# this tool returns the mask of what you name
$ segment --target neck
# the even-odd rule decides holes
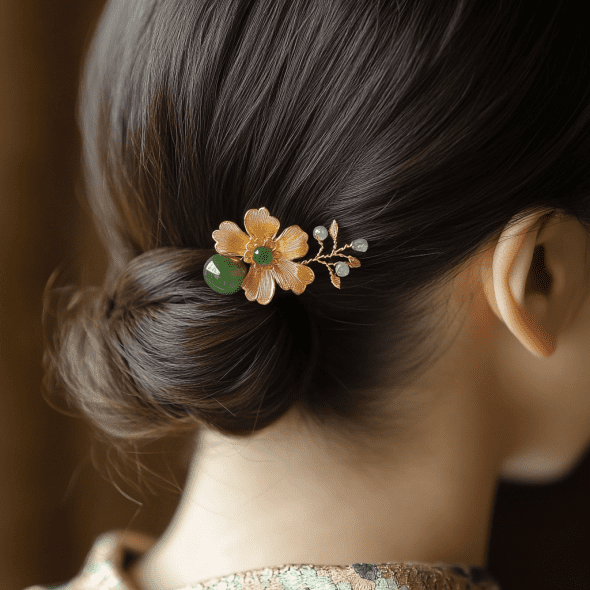
[[[181,504],[166,533],[142,565],[145,572],[158,570],[159,580],[167,579],[169,588],[241,571],[288,563],[335,565],[413,561],[486,566],[490,527],[502,455],[498,433],[488,409],[466,402],[487,397],[448,394],[421,422],[419,431],[405,450],[399,442],[391,442],[392,452],[371,467],[353,462],[344,451],[319,441],[301,427],[295,413],[289,413],[274,425],[247,439],[232,439],[206,431],[201,433],[199,448],[194,457]],[[144,580],[157,577],[144,572]],[[149,589],[162,587],[145,584]]]

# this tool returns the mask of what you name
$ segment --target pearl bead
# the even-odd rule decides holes
[[[349,266],[344,262],[340,261],[335,264],[335,271],[338,276],[343,277],[348,275],[350,271],[350,270]]]
[[[318,226],[314,228],[313,232],[313,236],[323,241],[327,238],[328,234],[328,230],[323,226]]]
[[[368,248],[368,244],[367,240],[363,239],[354,239],[352,243],[352,249],[356,251],[362,252],[366,252]]]

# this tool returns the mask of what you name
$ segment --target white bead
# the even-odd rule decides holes
[[[350,270],[349,266],[344,262],[340,261],[335,264],[335,271],[338,276],[343,277],[348,275],[350,271]]]
[[[318,238],[322,241],[326,239],[328,235],[328,230],[323,226],[318,226],[314,228],[313,233],[314,237]]]
[[[354,239],[352,243],[352,249],[356,251],[362,252],[366,252],[368,248],[368,244],[367,240],[363,239]]]

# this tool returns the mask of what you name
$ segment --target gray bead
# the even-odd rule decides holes
[[[352,243],[352,249],[356,251],[362,252],[366,252],[368,248],[368,244],[367,240],[363,239],[354,239]]]
[[[324,240],[328,237],[328,230],[323,226],[318,226],[314,228],[313,232],[313,236],[323,241]]]
[[[338,276],[343,277],[348,275],[350,271],[350,270],[349,266],[344,262],[340,261],[335,264],[335,271]]]

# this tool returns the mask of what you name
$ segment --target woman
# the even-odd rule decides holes
[[[54,344],[46,354],[46,387],[59,381],[95,431],[124,451],[167,435],[185,433],[195,443],[189,477],[175,517],[158,541],[135,531],[112,531],[99,538],[79,576],[59,588],[178,590],[182,588],[392,588],[499,588],[485,566],[497,482],[552,482],[564,477],[576,466],[590,443],[590,368],[586,360],[590,339],[590,117],[589,44],[581,11],[571,3],[432,2],[247,0],[111,0],[103,13],[86,61],[79,106],[88,199],[110,257],[103,287],[79,292],[62,310]]]

